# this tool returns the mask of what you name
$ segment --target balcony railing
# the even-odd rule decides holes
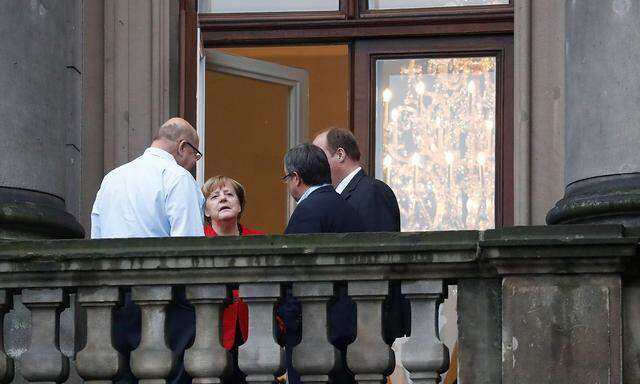
[[[302,303],[302,340],[293,350],[293,362],[303,382],[325,382],[337,361],[334,347],[329,343],[327,309],[337,283],[346,283],[349,296],[357,306],[357,339],[347,347],[347,364],[359,383],[379,383],[394,364],[393,352],[383,339],[383,306],[391,282],[400,282],[402,292],[411,305],[411,334],[403,347],[402,362],[414,383],[436,383],[448,364],[447,349],[438,337],[437,312],[448,284],[458,283],[459,383],[620,382],[622,376],[623,290],[637,273],[638,232],[618,226],[593,226],[519,227],[492,231],[274,236],[235,238],[183,238],[0,242],[0,315],[12,309],[12,297],[30,310],[29,344],[20,352],[4,353],[0,337],[0,382],[9,382],[14,375],[13,358],[19,360],[19,377],[30,382],[64,382],[68,378],[70,362],[86,382],[109,382],[122,370],[123,359],[112,343],[113,312],[128,288],[142,315],[140,344],[130,355],[132,373],[145,382],[164,382],[177,360],[165,341],[166,306],[173,300],[174,287],[183,287],[196,312],[196,336],[184,357],[186,371],[199,383],[216,383],[231,359],[221,343],[220,315],[231,286],[239,285],[240,295],[249,306],[249,338],[239,347],[238,362],[249,383],[270,383],[283,369],[283,348],[275,342],[274,309],[283,294],[282,285],[291,283],[293,295]],[[61,352],[58,341],[60,313],[73,293],[79,320],[75,322],[76,344],[70,358]],[[635,343],[625,343],[623,355],[635,356]],[[625,337],[635,336],[634,330],[624,326]],[[629,370],[638,364],[629,357]],[[5,326],[5,336],[14,328]]]

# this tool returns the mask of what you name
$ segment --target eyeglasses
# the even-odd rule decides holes
[[[294,175],[295,173],[296,172],[291,172],[287,174],[281,178],[284,184],[285,183],[286,183],[288,178]]]
[[[185,143],[193,149],[196,160],[197,161],[201,159],[203,155],[196,147],[189,142],[185,140],[182,141]]]

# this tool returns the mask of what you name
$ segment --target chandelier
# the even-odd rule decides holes
[[[378,174],[394,191],[398,199],[402,220],[402,231],[484,229],[493,228],[495,216],[495,139],[496,61],[494,57],[466,57],[462,58],[444,58],[377,60],[378,84],[377,95],[378,111],[382,110],[377,119],[378,137],[383,137],[377,151],[382,164],[378,166]]]

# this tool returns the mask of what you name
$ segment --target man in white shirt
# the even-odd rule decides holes
[[[199,140],[195,129],[187,122],[180,118],[172,118],[161,126],[150,147],[138,158],[113,170],[106,175],[98,192],[91,214],[92,222],[91,235],[92,239],[107,238],[155,237],[183,236],[203,236],[202,213],[204,198],[196,182],[188,170],[192,169],[201,155],[198,149]]]
[[[98,192],[91,214],[92,222],[91,239],[112,238],[197,236],[203,236],[203,208],[204,198],[190,171],[202,155],[198,150],[199,140],[195,129],[186,121],[180,118],[171,118],[161,126],[150,147],[138,158],[113,170],[106,175]],[[193,308],[184,297],[184,290],[176,289],[175,303],[167,309],[167,318],[170,346],[179,358],[177,365],[168,382],[173,383],[187,383],[189,379],[184,370],[182,359],[184,351],[194,337],[195,329],[195,317]],[[114,319],[115,330],[114,341],[115,347],[128,359],[131,350],[136,348],[140,339],[140,310],[132,303],[130,294],[126,292],[123,306],[116,311]],[[134,383],[136,379],[127,365],[117,383]]]

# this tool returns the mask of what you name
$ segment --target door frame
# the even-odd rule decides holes
[[[285,86],[289,88],[287,136],[287,147],[289,148],[306,141],[308,136],[309,92],[309,75],[307,70],[240,56],[236,56],[215,51],[205,49],[203,58],[205,69],[202,73],[203,80],[207,70],[233,75]],[[197,107],[203,111],[198,114],[197,129],[202,143],[204,143],[206,117],[204,113],[204,103],[206,102],[204,85],[198,89],[201,96]],[[295,207],[295,201],[286,194],[287,218],[291,215]],[[197,179],[198,183],[204,183],[204,165],[197,169]],[[202,153],[206,157],[206,148],[202,145]]]
[[[308,136],[309,92],[309,76],[306,70],[250,58],[230,55],[220,52],[205,50],[206,64],[206,69],[222,73],[244,77],[262,81],[286,86],[290,89],[288,111],[288,147],[290,148],[306,140]]]

